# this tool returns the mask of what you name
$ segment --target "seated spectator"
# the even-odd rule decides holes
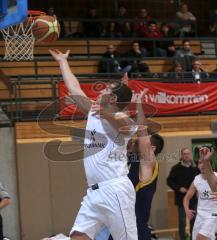
[[[160,48],[165,50],[166,51],[166,55],[169,57],[170,57],[174,56],[176,49],[175,44],[174,46],[174,41],[172,40],[165,40],[161,42],[158,43],[160,44],[156,45],[160,47]],[[160,29],[161,35],[162,33],[163,38],[170,38],[174,37],[174,31],[168,24],[164,23],[162,23]]]
[[[81,22],[76,21],[72,21],[68,22],[66,21],[65,25],[66,23],[69,26],[71,26],[71,29],[68,29],[66,36],[68,38],[83,38],[84,36],[82,29],[82,27]]]
[[[176,12],[176,16],[178,21],[179,27],[178,35],[181,37],[188,37],[195,36],[195,33],[193,31],[193,26],[194,26],[196,22],[196,18],[188,9],[188,5],[184,3],[182,3],[178,12]]]
[[[171,80],[182,80],[187,77],[186,76],[185,72],[184,72],[181,64],[177,63],[176,62],[170,72],[166,73],[163,74],[163,77]]]
[[[174,58],[175,58],[175,62],[181,64],[182,67],[184,71],[191,71],[193,66],[192,65],[193,61],[195,60],[195,56],[191,49],[190,41],[186,40],[185,39],[182,43],[183,47],[179,49],[176,50]]]
[[[217,37],[217,3],[215,9],[210,11],[209,18],[209,28],[212,35],[213,36]]]
[[[124,20],[130,18],[127,15],[127,10],[124,6],[120,6],[118,10],[118,12],[114,18],[117,19],[116,21],[111,23],[110,30],[110,36],[113,37],[127,37],[131,35],[131,25],[128,21],[124,21]]]
[[[149,42],[144,42],[143,45],[147,50],[148,51],[148,55],[151,56],[165,57],[167,56],[167,51],[159,47],[157,47],[159,44],[159,42],[156,42],[156,47],[154,50],[154,46],[153,41]],[[145,38],[154,38],[159,39],[163,37],[160,31],[158,30],[157,25],[155,21],[150,21],[149,23],[148,21],[148,26],[146,31],[145,32],[143,36]],[[155,51],[156,49],[156,53]]]
[[[60,32],[60,38],[64,38],[66,34],[65,29],[64,22],[57,17],[55,13],[54,8],[53,6],[49,7],[47,11],[47,15],[51,16],[59,20],[57,21],[59,22],[61,31]]]
[[[107,50],[102,56],[102,58],[100,62],[99,68],[99,72],[105,73],[108,72],[113,72],[115,73],[122,72],[122,68],[120,62],[120,54],[118,53],[113,45],[109,45],[107,46]]]
[[[211,79],[216,80],[217,82],[217,69],[216,69],[209,74]]]
[[[139,37],[143,37],[145,33],[147,30],[147,24],[151,19],[151,18],[148,13],[146,9],[145,8],[141,8],[139,11],[139,15],[135,18],[136,22],[135,23],[136,35]]]
[[[97,15],[97,9],[93,7],[89,9],[88,10],[86,17],[86,20],[84,20],[83,25],[83,32],[86,37],[98,37],[102,36],[104,31],[101,23],[98,16]],[[91,21],[92,20],[94,21]]]
[[[137,72],[149,73],[150,71],[148,65],[141,60],[147,56],[147,52],[146,49],[140,47],[139,43],[138,42],[134,42],[133,41],[131,50],[130,50],[123,56],[130,59],[125,62],[125,66],[128,70],[129,73],[139,73]],[[145,73],[144,75],[146,75]]]
[[[197,82],[201,82],[202,80],[207,79],[209,78],[209,74],[205,71],[204,70],[202,64],[199,60],[195,60],[193,63],[192,74],[193,79]]]

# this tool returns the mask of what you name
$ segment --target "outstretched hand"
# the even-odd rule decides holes
[[[68,50],[64,53],[58,50],[59,49],[52,50],[50,49],[49,51],[50,53],[57,62],[60,62],[62,60],[66,60],[68,58],[70,51],[71,50]]]

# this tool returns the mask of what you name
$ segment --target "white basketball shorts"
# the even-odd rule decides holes
[[[192,238],[192,240],[196,240],[198,234],[200,234],[206,237],[210,240],[215,240],[215,234],[217,230],[217,218],[215,217],[206,217],[198,215],[197,214],[193,229]]]
[[[73,227],[70,232],[71,237],[75,231],[87,234],[92,240],[105,226],[107,226],[114,240],[138,240],[137,233],[135,210],[135,190],[131,182],[127,176],[116,178],[105,182],[99,183],[99,188],[93,191],[90,187],[87,191],[87,195],[83,199],[81,206]]]

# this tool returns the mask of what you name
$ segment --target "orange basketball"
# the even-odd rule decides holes
[[[60,32],[60,25],[56,18],[51,16],[46,15],[42,15],[38,17],[37,17],[32,28],[33,33],[34,37],[35,35],[36,41],[45,42],[51,42],[55,41],[59,38]]]

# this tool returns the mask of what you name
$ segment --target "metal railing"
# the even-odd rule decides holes
[[[83,38],[89,37],[87,36],[89,35],[85,35],[84,29],[81,28],[85,26],[85,24],[87,24],[94,23],[96,28],[98,26],[100,34],[94,37],[98,38],[102,37],[103,38],[112,38],[110,37],[117,39],[120,37],[138,37],[137,26],[137,24],[145,22],[148,23],[148,20],[136,18],[81,18],[63,18],[59,20],[62,22],[62,28],[63,26],[67,33],[67,31],[79,30],[79,32],[74,32],[77,33],[81,33],[79,34],[74,34],[74,37]],[[197,21],[187,20],[180,20],[175,18],[173,19],[151,19],[151,21],[156,23],[158,27],[161,23],[166,23],[171,26],[174,32],[174,37],[179,35],[179,31],[181,27],[187,25],[191,25],[192,27],[192,36],[190,37],[198,37],[198,26]],[[115,33],[110,32],[110,27],[112,23],[115,24],[121,24],[128,23],[130,26],[130,32],[127,33],[120,36],[115,35]],[[63,37],[73,37],[73,31],[71,35],[67,34]],[[123,31],[124,33],[124,28]]]
[[[55,119],[64,120],[67,118],[62,118],[59,114],[60,106],[65,99],[59,99],[58,92],[58,84],[62,81],[61,76],[57,75],[49,76],[51,75],[43,75],[37,76],[37,80],[35,75],[30,75],[28,76],[21,76],[15,77],[11,79],[13,87],[13,94],[8,98],[1,100],[0,107],[3,111],[5,115],[8,119],[7,123],[10,125],[15,122],[26,121],[32,121],[53,120]],[[132,79],[136,79],[142,81],[152,82],[179,83],[191,83],[196,81],[191,77],[186,77],[186,75],[182,75],[179,79],[173,78],[169,78],[167,74],[172,74],[170,73],[161,73],[155,74],[151,77],[144,77],[144,73],[137,73],[132,75]],[[97,81],[104,82],[108,82],[112,80],[120,78],[120,74],[109,73],[105,74],[92,74],[90,79],[89,74],[85,74],[77,75],[81,83],[96,83]],[[216,114],[216,111],[212,111],[210,112],[202,112],[181,114],[165,115],[168,116],[192,115],[205,114]],[[217,71],[214,76],[211,78],[204,79],[203,82],[217,82]],[[44,96],[40,93],[37,97],[37,92],[42,90],[46,90],[49,96]],[[28,93],[30,93],[34,90],[36,95],[30,97]],[[0,126],[5,125],[5,118],[2,122],[0,117]],[[39,85],[43,87],[36,87],[35,90],[31,87]],[[4,90],[0,90],[0,93]]]
[[[85,54],[79,53],[74,54],[74,59],[78,56],[82,56],[85,58],[92,58],[101,56],[101,55],[107,51],[107,46],[106,44],[102,45],[102,43],[101,42],[98,46],[96,41],[109,41],[111,42],[107,44],[114,44],[114,41],[123,41],[123,44],[116,46],[115,47],[118,53],[120,48],[124,46],[126,47],[126,45],[124,45],[124,41],[128,41],[129,42],[129,46],[125,53],[132,48],[130,43],[136,42],[135,41],[139,43],[141,48],[147,48],[148,51],[150,49],[154,52],[150,55],[146,57],[148,58],[155,57],[162,57],[158,55],[156,50],[157,48],[163,48],[162,45],[163,44],[167,42],[173,42],[177,49],[182,47],[182,44],[176,44],[178,41],[181,42],[185,40],[192,41],[198,41],[199,43],[198,45],[192,44],[191,45],[192,48],[197,47],[201,48],[200,52],[195,53],[195,55],[203,55],[204,53],[202,49],[202,42],[211,41],[213,44],[213,51],[217,58],[217,38],[213,37],[194,37],[196,38],[189,37],[181,38],[173,37],[175,38],[170,37],[162,38],[151,38],[133,37],[121,38],[115,39],[110,37],[110,38],[105,39],[100,37],[96,39],[97,38],[89,38],[87,37],[83,38],[76,38],[70,39],[71,43],[68,47],[74,46],[73,45],[73,41],[79,40],[83,40],[82,41],[80,45],[75,45],[78,47],[82,47],[87,50]],[[93,53],[96,51],[93,49],[100,47],[104,47],[105,48],[104,52],[100,53]],[[60,40],[64,42],[70,40],[67,38],[65,38]],[[34,57],[36,58],[34,59],[40,60],[41,56],[39,55]],[[49,59],[49,57],[44,56],[43,59]],[[167,56],[161,56],[164,58]],[[124,53],[121,53],[122,56]],[[48,51],[47,54],[49,54]],[[94,45],[93,43],[94,40]],[[193,51],[194,53],[194,48]]]

